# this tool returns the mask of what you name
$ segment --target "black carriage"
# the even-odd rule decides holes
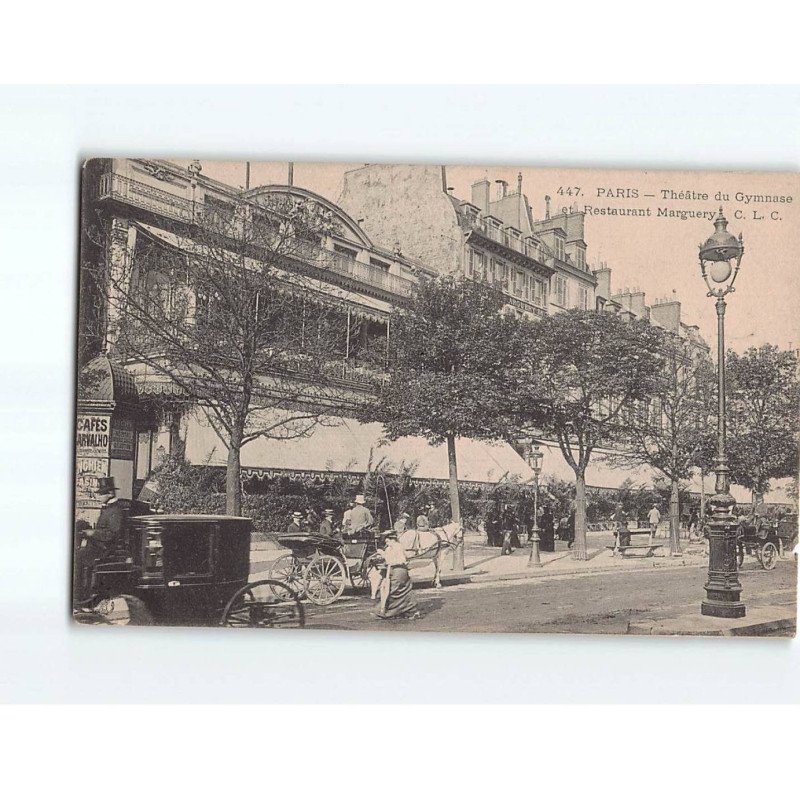
[[[767,570],[774,569],[779,558],[783,558],[787,553],[791,553],[797,538],[797,514],[789,514],[774,519],[762,516],[755,515],[739,522],[737,537],[737,564],[742,567],[745,555],[756,557],[763,568]]]
[[[199,625],[223,625],[231,627],[303,627],[304,615],[299,599],[288,586],[276,584],[274,580],[249,581],[252,520],[241,517],[210,515],[150,515],[129,517],[126,533],[111,551],[98,560],[93,573],[93,597],[89,610],[76,612],[76,620],[83,622],[121,624],[142,624],[161,623]]]
[[[341,596],[348,582],[355,590],[369,586],[369,571],[377,559],[376,552],[383,543],[383,536],[370,529],[363,529],[357,532],[344,535],[342,539],[311,533],[279,533],[274,536],[280,544],[292,552],[274,561],[269,573],[270,577],[289,586],[296,595],[307,598],[313,604],[323,606],[331,604]]]

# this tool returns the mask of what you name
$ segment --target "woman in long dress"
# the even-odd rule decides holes
[[[411,594],[412,587],[405,550],[398,540],[397,533],[393,531],[386,534],[386,543],[384,548],[381,552],[386,565],[386,575],[381,585],[379,610],[375,615],[382,619],[391,619],[401,617],[419,618],[420,616]]]

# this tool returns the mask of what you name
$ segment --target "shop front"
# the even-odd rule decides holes
[[[76,425],[76,454],[75,471],[76,515],[93,523],[99,513],[101,503],[97,496],[97,482],[100,477],[113,477],[119,498],[130,500],[133,496],[137,426],[139,407],[137,392],[133,378],[122,366],[113,362],[104,353],[86,364],[79,374]]]

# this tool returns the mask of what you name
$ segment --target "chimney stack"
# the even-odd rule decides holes
[[[478,207],[483,214],[488,214],[490,202],[490,182],[486,179],[472,183],[472,204]]]
[[[546,195],[545,198],[546,209],[545,214],[545,219],[550,219],[551,214],[550,213],[550,207],[551,197],[548,195]]]
[[[495,181],[498,185],[499,183],[498,199],[504,199],[507,195],[508,182],[501,179]]]

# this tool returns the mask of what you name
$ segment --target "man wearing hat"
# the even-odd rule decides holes
[[[301,523],[303,514],[300,512],[293,512],[291,521],[287,528],[287,533],[302,533],[302,527]]]
[[[395,532],[399,535],[403,533],[406,529],[408,524],[409,516],[408,512],[402,512],[397,519],[394,524],[393,528]]]
[[[355,497],[355,506],[352,510],[349,518],[351,530],[355,532],[373,526],[374,520],[372,515],[365,505],[366,501],[364,495],[360,494]]]
[[[100,477],[95,495],[103,502],[95,528],[82,530],[82,537],[77,546],[74,559],[73,598],[76,603],[87,603],[91,598],[91,586],[95,562],[112,548],[115,543],[123,534],[125,527],[125,515],[116,495],[116,488],[113,477]]]
[[[333,519],[334,512],[333,509],[325,509],[324,513],[324,517],[319,526],[319,533],[324,536],[334,538]]]
[[[425,505],[416,519],[416,529],[420,531],[426,531],[430,530],[430,522],[428,514],[432,510],[433,506],[431,505]]]

